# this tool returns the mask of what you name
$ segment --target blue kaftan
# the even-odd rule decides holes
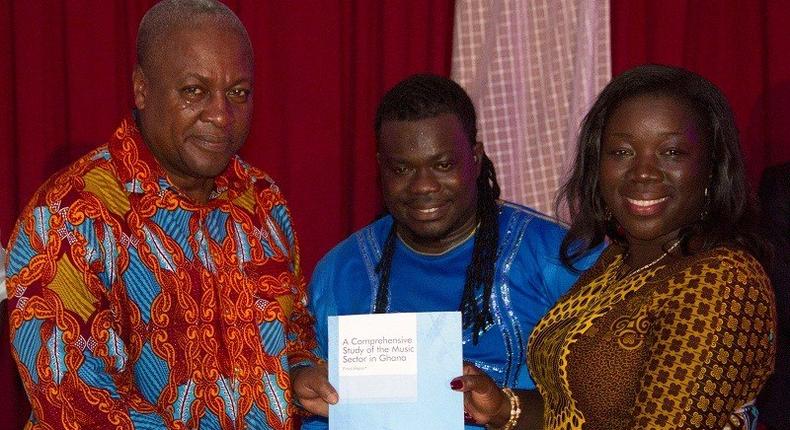
[[[510,203],[503,203],[499,215],[500,243],[491,303],[494,324],[481,333],[478,344],[473,344],[471,329],[465,330],[463,336],[463,358],[486,372],[499,386],[524,389],[536,388],[526,368],[527,341],[535,325],[576,280],[578,274],[563,266],[559,259],[559,248],[566,231],[557,223],[531,209]],[[385,216],[355,233],[331,250],[317,265],[308,289],[310,309],[316,317],[316,332],[321,356],[326,359],[327,316],[372,313],[376,299],[378,279],[375,269],[393,221],[392,216]],[[474,236],[441,255],[428,255],[414,251],[397,239],[390,279],[388,312],[445,311],[459,310],[466,270],[472,256]],[[577,268],[586,269],[597,259],[600,248],[577,263]],[[326,427],[325,421],[309,420],[302,428],[317,429]]]

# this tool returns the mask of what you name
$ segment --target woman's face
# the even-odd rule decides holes
[[[599,190],[608,209],[623,228],[630,244],[641,243],[660,246],[675,238],[681,228],[698,220],[704,205],[704,189],[708,184],[711,170],[708,146],[705,142],[695,114],[686,104],[670,96],[658,94],[646,94],[627,99],[612,113],[605,127],[602,138]]]

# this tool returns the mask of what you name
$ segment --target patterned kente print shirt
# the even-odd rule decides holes
[[[775,353],[776,312],[771,286],[761,265],[749,254],[741,250],[722,247],[684,258],[664,258],[665,264],[631,275],[621,276],[622,249],[612,244],[598,261],[537,325],[529,341],[528,365],[545,403],[544,429],[622,430],[673,429],[742,429],[751,426],[753,408],[749,407],[773,369]]]
[[[44,184],[24,211],[11,238],[7,263],[11,343],[33,410],[30,422],[43,428],[232,429],[290,429],[296,427],[288,371],[290,367],[315,360],[312,320],[306,310],[305,284],[299,270],[298,248],[286,205],[277,187],[266,174],[235,157],[215,182],[215,189],[207,204],[195,204],[172,186],[143,142],[132,118],[125,119],[107,144],[85,156]]]

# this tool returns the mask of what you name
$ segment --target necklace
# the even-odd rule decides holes
[[[676,240],[671,246],[658,257],[650,262],[640,267],[635,270],[629,272],[625,272],[624,270],[626,255],[624,255],[618,268],[616,276],[617,280],[622,280],[636,275],[649,269],[657,264],[677,248],[680,244],[680,240]]]

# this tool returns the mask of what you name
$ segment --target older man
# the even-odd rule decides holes
[[[359,231],[330,251],[318,264],[310,284],[310,306],[315,313],[318,338],[322,351],[326,355],[327,316],[367,313],[462,310],[464,329],[465,377],[453,380],[451,388],[465,392],[465,409],[476,423],[513,428],[528,425],[518,411],[539,406],[530,390],[535,388],[525,364],[526,344],[534,325],[579,276],[562,265],[558,254],[565,230],[552,220],[528,208],[500,200],[494,168],[477,139],[476,114],[471,99],[461,87],[450,79],[429,75],[418,75],[405,79],[385,94],[378,108],[375,125],[382,192],[389,214]],[[325,416],[329,405],[339,399],[327,380],[324,366],[299,369],[304,377],[295,383],[295,393],[307,410]],[[576,263],[580,269],[586,268],[597,256],[598,251]],[[307,424],[312,428],[326,428],[325,422],[315,418]]]
[[[235,156],[247,136],[252,113],[253,53],[247,33],[235,13],[214,0],[167,0],[154,6],[141,21],[137,42],[138,62],[133,74],[135,113],[122,121],[107,143],[80,159],[43,185],[22,215],[10,242],[8,266],[9,312],[13,353],[33,408],[30,422],[43,428],[224,428],[290,429],[295,427],[289,368],[315,362],[313,324],[306,311],[305,287],[298,265],[298,248],[284,199],[269,176]]]

